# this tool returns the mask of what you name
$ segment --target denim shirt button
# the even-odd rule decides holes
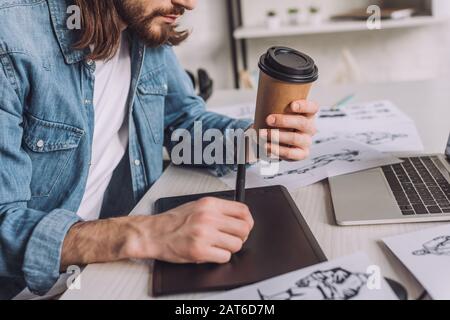
[[[43,148],[45,144],[46,143],[42,140],[39,140],[36,144],[37,147],[39,148]]]
[[[141,161],[139,160],[135,160],[134,163],[136,166],[140,166],[141,165]]]
[[[94,62],[92,59],[89,59],[85,62],[90,66],[92,66]]]

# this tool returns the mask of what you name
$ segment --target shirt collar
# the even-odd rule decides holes
[[[82,50],[77,50],[73,48],[73,44],[75,44],[77,40],[76,30],[69,30],[67,26],[67,20],[70,16],[67,12],[69,7],[74,4],[72,0],[46,0],[48,4],[51,18],[53,26],[58,42],[63,54],[66,64],[72,64],[77,63],[83,60],[91,53],[89,48]],[[142,61],[145,50],[145,45],[138,39],[136,35],[127,33],[132,45],[132,58],[136,61]],[[140,56],[133,56],[137,54]]]
[[[67,13],[69,6],[73,5],[73,1],[69,0],[47,0],[48,5],[53,26],[58,42],[63,54],[65,60],[67,64],[73,64],[84,60],[89,53],[89,49],[81,50],[77,50],[73,49],[73,45],[76,41],[76,34],[75,30],[69,30],[67,26],[67,19],[69,18],[69,14]]]

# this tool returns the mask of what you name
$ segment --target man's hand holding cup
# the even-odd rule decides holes
[[[261,141],[265,141],[266,157],[294,161],[304,160],[309,156],[313,136],[316,132],[315,118],[319,108],[316,103],[308,101],[308,96],[313,83],[318,79],[319,71],[313,59],[305,54],[290,48],[282,47],[272,47],[262,56],[259,63],[260,73],[254,127],[257,131]]]
[[[267,154],[271,156],[277,157],[283,160],[296,161],[304,160],[309,157],[311,145],[313,141],[313,136],[317,133],[315,118],[319,108],[316,103],[304,100],[292,102],[287,114],[272,114],[267,117],[266,122],[269,127],[278,130],[278,134],[271,134],[271,129],[261,129],[259,134],[261,138],[267,140]]]

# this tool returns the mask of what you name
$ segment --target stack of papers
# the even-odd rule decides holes
[[[329,107],[323,107],[318,115],[317,121],[318,133],[314,138],[314,143],[311,149],[311,155],[309,159],[297,162],[281,162],[273,164],[260,163],[248,170],[247,181],[249,187],[256,187],[272,185],[283,185],[291,189],[307,186],[327,178],[401,162],[400,160],[386,153],[399,152],[419,152],[423,150],[423,145],[413,120],[392,103],[388,101],[377,101],[366,103],[349,105],[336,109]],[[215,109],[215,112],[236,118],[254,118],[255,106],[249,103]],[[236,175],[235,173],[221,179],[229,186],[234,187]]]
[[[412,233],[382,239],[389,248],[403,263],[414,275],[420,283],[424,286],[428,293],[433,299],[450,300],[450,225],[445,225],[435,228],[431,228]]]
[[[208,300],[396,300],[398,299],[383,277],[378,267],[370,263],[368,257],[362,253],[313,266],[268,280],[256,284],[233,290],[217,295],[208,298]]]

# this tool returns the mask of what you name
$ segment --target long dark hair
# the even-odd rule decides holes
[[[114,56],[118,49],[120,44],[121,28],[121,20],[115,6],[114,1],[110,0],[74,0],[76,5],[80,7],[82,28],[79,32],[79,36],[78,40],[74,45],[74,49],[82,50],[87,48],[92,45],[93,49],[89,57],[91,60],[103,60],[108,59]],[[185,31],[176,31],[175,28],[170,32],[168,43],[172,45],[177,45],[187,39],[189,32]]]

